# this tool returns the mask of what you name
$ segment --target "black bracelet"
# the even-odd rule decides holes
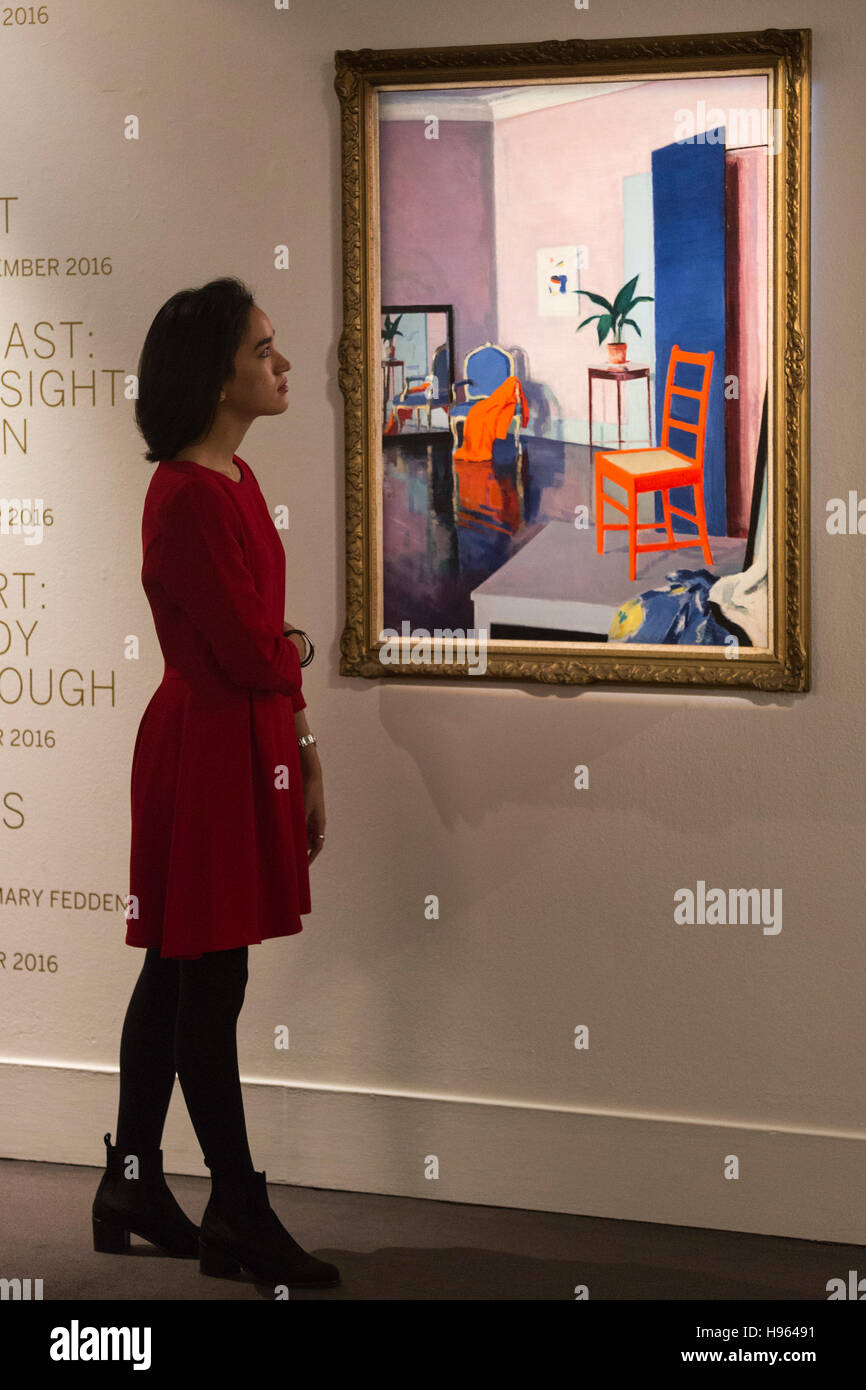
[[[283,635],[287,637],[294,633],[296,633],[303,636],[308,649],[307,653],[300,663],[302,668],[310,664],[314,655],[314,646],[310,638],[304,630],[296,629],[289,629],[284,631]]]

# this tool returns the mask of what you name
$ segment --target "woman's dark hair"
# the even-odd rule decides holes
[[[234,359],[245,334],[254,296],[244,283],[235,277],[222,277],[195,289],[181,290],[170,298],[157,313],[145,337],[138,368],[138,397],[135,407],[135,421],[148,446],[145,458],[151,462],[178,457],[184,448],[207,434],[213,424],[223,383],[234,376]]]

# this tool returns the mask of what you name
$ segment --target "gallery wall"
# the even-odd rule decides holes
[[[131,756],[138,721],[164,669],[139,575],[141,507],[150,474],[127,392],[153,314],[174,291],[231,272],[250,283],[292,365],[287,415],[257,422],[241,446],[271,508],[288,507],[286,615],[312,634],[317,651],[303,686],[324,769],[328,845],[311,869],[313,909],[298,936],[254,947],[238,1038],[253,1156],[272,1181],[855,1242],[865,1241],[862,1027],[863,625],[858,619],[863,536],[827,534],[826,502],[864,487],[854,442],[864,432],[856,292],[864,211],[859,126],[866,16],[860,4],[732,0],[721,17],[696,0],[574,7],[559,0],[457,3],[225,0],[75,0],[47,7],[47,21],[2,30],[3,153],[0,213],[0,494],[43,510],[41,535],[0,534],[0,992],[0,1156],[99,1166],[116,1116],[119,1027],[143,956],[124,944]],[[344,607],[343,410],[337,378],[341,327],[340,120],[332,73],[334,50],[768,28],[813,28],[813,690],[806,695],[349,679],[338,674]],[[676,925],[672,895],[698,883],[781,889],[781,929]],[[163,1141],[167,1171],[206,1172],[177,1087]],[[575,765],[589,767],[589,786],[575,789]],[[278,1026],[289,1026],[290,1048],[274,1047]]]

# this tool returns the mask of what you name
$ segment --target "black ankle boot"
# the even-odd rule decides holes
[[[136,1155],[139,1161],[139,1178],[125,1178],[123,1168],[124,1155],[110,1143],[110,1133],[105,1133],[104,1140],[107,1151],[107,1164],[93,1203],[92,1215],[94,1250],[103,1253],[121,1253],[129,1248],[131,1232],[158,1246],[165,1254],[180,1258],[195,1258],[198,1254],[199,1229],[183,1212],[164,1180],[161,1149]]]
[[[230,1277],[245,1268],[262,1283],[283,1284],[290,1288],[321,1288],[338,1286],[341,1282],[337,1266],[320,1260],[304,1251],[282,1225],[269,1203],[265,1172],[255,1172],[243,1178],[232,1178],[213,1172],[211,1196],[203,1217],[200,1235],[200,1269],[203,1274],[219,1277]]]

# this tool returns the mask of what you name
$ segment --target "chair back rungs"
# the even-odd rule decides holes
[[[709,392],[715,353],[711,350],[706,353],[693,353],[685,351],[675,344],[671,349],[666,380],[662,419],[662,427],[659,444],[661,448],[670,449],[669,436],[671,429],[694,434],[696,442],[695,458],[689,461],[702,470],[706,430],[706,421],[709,399]],[[674,394],[699,401],[698,422],[680,420],[671,416],[671,401]],[[680,364],[696,365],[703,369],[702,382],[699,388],[679,386],[675,384],[676,371]],[[679,449],[670,451],[680,453]]]

